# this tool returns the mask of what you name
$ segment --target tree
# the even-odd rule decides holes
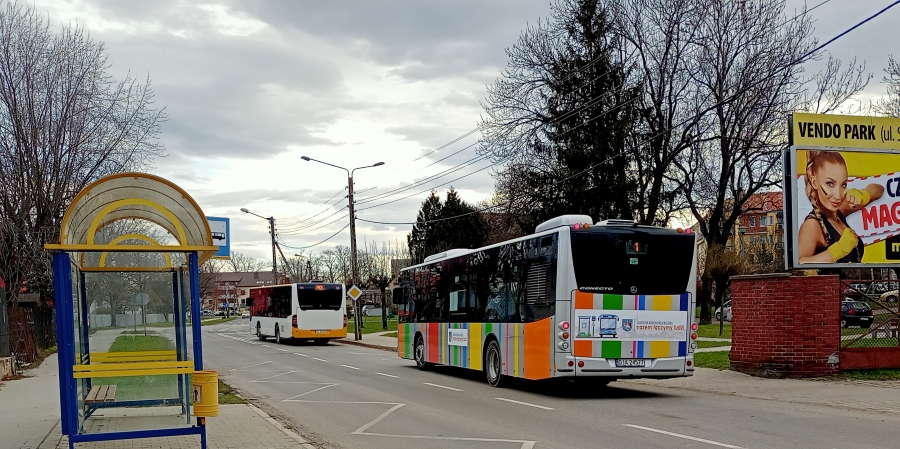
[[[441,200],[433,190],[429,197],[424,201],[418,214],[416,223],[407,237],[407,243],[413,264],[420,263],[429,255],[455,248],[476,248],[484,245],[487,239],[488,228],[479,210],[461,199],[456,191],[451,187],[447,193],[445,201]]]
[[[384,331],[388,329],[387,316],[387,311],[386,290],[392,283],[397,273],[394,273],[392,269],[392,260],[403,259],[407,259],[409,256],[405,249],[398,244],[383,243],[379,246],[376,242],[370,244],[366,244],[365,257],[360,259],[361,274],[368,284],[378,289],[380,293],[381,306],[382,312],[382,323]]]
[[[271,266],[269,262],[260,260],[248,255],[236,251],[232,251],[231,258],[227,262],[227,266],[234,272],[251,272],[264,271],[268,268],[271,271]]]
[[[39,292],[44,299],[53,295],[50,255],[43,248],[44,244],[56,242],[64,212],[74,196],[92,181],[113,173],[144,168],[163,151],[156,139],[165,114],[153,108],[153,94],[149,81],[139,82],[129,75],[117,82],[111,77],[104,44],[92,40],[83,29],[75,25],[64,26],[58,33],[51,29],[50,21],[32,6],[8,1],[0,10],[0,135],[0,218],[0,275],[9,286],[27,285],[28,291]],[[9,289],[14,302],[18,289]]]
[[[479,125],[484,137],[479,151],[504,166],[497,173],[496,189],[508,200],[521,228],[531,232],[539,223],[555,216],[572,213],[582,213],[598,218],[634,218],[633,200],[637,185],[629,170],[632,165],[625,146],[637,114],[633,104],[638,91],[629,81],[628,68],[617,58],[615,37],[608,11],[601,0],[556,0],[551,5],[551,18],[528,27],[507,53],[509,60],[501,78],[488,88],[488,96],[483,106],[487,116]]]
[[[887,95],[876,102],[876,112],[882,115],[893,117],[900,117],[900,63],[890,54],[888,63],[888,67],[884,69],[885,74],[883,81],[887,86]]]
[[[720,245],[715,244],[707,248],[706,261],[706,268],[702,280],[703,286],[714,286],[715,304],[724,312],[724,299],[726,291],[730,286],[730,278],[733,276],[747,273],[749,269],[748,263],[744,257],[733,250]],[[720,322],[720,336],[724,325]],[[708,287],[703,290],[709,290]]]

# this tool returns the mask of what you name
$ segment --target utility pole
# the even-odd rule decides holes
[[[313,161],[345,170],[348,175],[348,191],[350,226],[351,242],[351,268],[352,284],[356,285],[359,280],[359,275],[357,263],[357,257],[355,227],[355,211],[353,195],[353,173],[358,169],[377,167],[385,164],[382,162],[378,162],[372,165],[359,167],[349,170],[343,167],[318,160],[305,156],[300,156],[303,161]],[[354,301],[354,320],[355,340],[361,340],[360,318],[358,301]]]
[[[272,257],[273,263],[272,267],[273,277],[273,285],[278,285],[277,272],[276,244],[275,229],[275,221],[274,217],[269,217],[268,219],[270,223],[271,244],[272,246]]]
[[[359,277],[357,258],[355,223],[355,211],[353,195],[354,191],[352,173],[348,179],[348,189],[350,225],[351,251],[351,260],[352,284],[357,285]],[[354,309],[354,336],[355,340],[360,340],[361,338],[359,301],[353,301]]]

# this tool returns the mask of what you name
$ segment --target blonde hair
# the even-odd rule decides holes
[[[812,179],[824,165],[829,163],[840,165],[846,167],[846,162],[840,153],[835,151],[807,151],[807,157],[805,187],[805,192],[813,208],[813,214],[821,228],[827,245],[833,244],[832,239],[825,225],[825,218],[822,214],[818,201],[818,195],[815,188],[812,183]]]

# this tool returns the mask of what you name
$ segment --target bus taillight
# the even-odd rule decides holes
[[[292,315],[292,326],[293,328],[297,328],[298,327],[297,316],[298,315]]]
[[[561,321],[563,322],[559,323],[559,328],[563,330],[568,330],[569,328],[569,323],[566,321]]]

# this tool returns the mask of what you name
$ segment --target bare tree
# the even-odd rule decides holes
[[[386,291],[397,275],[392,271],[392,260],[409,259],[409,254],[405,246],[399,243],[382,243],[380,246],[375,242],[365,244],[365,255],[360,266],[361,275],[367,284],[379,290],[381,303],[383,329],[388,330]]]
[[[232,251],[231,257],[227,262],[227,267],[234,272],[253,272],[262,271],[267,268],[271,269],[269,262],[260,260],[248,255],[236,251]]]
[[[28,290],[49,298],[53,289],[49,254],[43,250],[43,245],[57,241],[61,221],[67,206],[78,192],[92,181],[108,174],[145,167],[163,151],[156,139],[165,116],[161,111],[153,109],[153,94],[148,81],[140,82],[129,76],[117,82],[110,76],[105,44],[91,40],[85,31],[76,25],[64,26],[58,33],[52,30],[48,19],[37,12],[32,5],[8,1],[0,10],[0,135],[0,225],[0,276],[11,286],[27,285]],[[14,300],[19,288],[9,288]]]
[[[900,63],[890,54],[888,63],[888,67],[884,69],[885,75],[882,80],[887,86],[887,92],[886,96],[878,100],[876,104],[876,110],[879,114],[892,117],[900,117]]]

